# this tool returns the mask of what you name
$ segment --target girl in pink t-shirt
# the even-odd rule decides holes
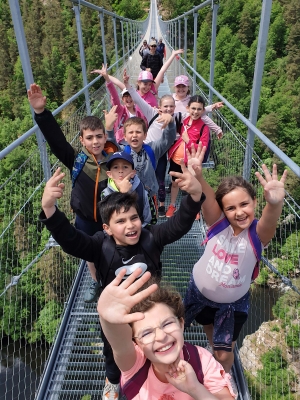
[[[258,260],[258,251],[267,245],[274,235],[281,212],[285,195],[284,185],[287,174],[286,170],[279,181],[277,174],[277,167],[274,163],[272,176],[264,163],[262,167],[265,178],[257,171],[255,174],[264,190],[264,196],[267,203],[259,220],[255,220],[256,194],[253,186],[241,177],[237,176],[228,177],[223,180],[215,192],[202,176],[201,157],[202,146],[200,143],[197,153],[192,145],[191,154],[187,151],[189,169],[193,165],[194,170],[205,194],[206,199],[201,208],[206,224],[216,232],[208,241],[203,255],[194,267],[184,301],[187,327],[195,319],[198,323],[202,324],[214,351],[214,356],[223,366],[226,372],[229,372],[234,360],[234,346],[243,325],[247,319],[249,308],[249,291],[254,269]],[[222,225],[218,232],[216,228],[222,221]],[[258,246],[254,248],[256,242]]]
[[[97,309],[100,316],[100,322],[105,335],[112,347],[115,361],[121,371],[121,391],[128,381],[143,367],[145,363],[150,361],[145,379],[139,381],[138,392],[129,398],[136,400],[161,400],[168,399],[193,400],[208,399],[232,400],[235,396],[232,389],[229,376],[207,350],[196,346],[201,364],[203,373],[203,384],[198,379],[196,373],[191,364],[183,359],[183,349],[185,345],[183,336],[184,322],[183,306],[180,294],[169,288],[160,287],[155,283],[145,285],[151,275],[147,272],[137,279],[142,272],[142,268],[138,268],[125,280],[125,268],[119,273],[113,282],[104,289],[98,302]]]

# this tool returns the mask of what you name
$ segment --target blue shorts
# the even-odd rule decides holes
[[[194,319],[199,323],[203,325],[213,324],[213,344],[214,350],[232,351],[232,342],[236,340],[240,332],[243,325],[247,319],[249,308],[249,300],[250,296],[249,291],[240,299],[232,303],[220,303],[214,302],[206,298],[198,289],[195,283],[192,274],[184,300],[185,310],[185,326],[188,327]]]

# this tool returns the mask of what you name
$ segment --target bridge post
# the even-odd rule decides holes
[[[214,71],[215,57],[216,39],[217,19],[217,14],[219,6],[217,0],[212,0],[213,4],[212,9],[213,9],[212,22],[212,30],[211,49],[210,70],[210,80],[209,82],[212,87],[214,86]],[[209,93],[209,104],[213,104],[213,94],[210,88]]]
[[[124,23],[121,19],[120,21],[121,25],[122,41],[122,46],[123,60],[125,56],[125,49],[124,45],[125,47],[124,40]]]
[[[186,16],[184,16],[184,51],[185,49],[184,54],[184,60],[187,61],[187,21],[188,17]],[[184,65],[185,70],[186,72],[186,65]]]
[[[181,21],[179,18],[178,23],[178,49],[182,48],[181,47]]]
[[[83,37],[82,32],[80,14],[80,9],[78,5],[74,5],[75,18],[77,30],[79,48],[81,64],[82,74],[83,84],[84,88],[88,83],[87,78],[86,63],[85,58],[84,47],[82,37]],[[86,108],[87,114],[88,115],[92,114],[91,113],[90,102],[89,91],[87,88],[84,93],[85,93]]]
[[[252,124],[256,126],[258,111],[261,87],[264,68],[264,64],[267,44],[270,19],[272,3],[272,0],[263,0],[261,15],[260,26],[257,49],[256,55],[256,59],[252,91],[250,110],[249,119]],[[252,160],[254,141],[255,136],[254,132],[248,129],[247,140],[247,145],[245,154],[245,158],[243,168],[243,175],[244,179],[249,180],[250,176],[250,172],[252,164]]]
[[[193,64],[193,68],[195,72],[197,69],[197,27],[198,11],[194,10],[193,14],[194,18],[194,45],[193,52],[194,50]],[[196,76],[194,72],[193,74],[193,94],[195,94],[196,90]]]
[[[113,17],[113,22],[114,34],[115,50],[116,61],[117,65],[117,69],[119,68],[118,59],[119,61],[118,52],[117,38],[116,23],[116,17]]]
[[[107,64],[106,49],[105,39],[104,22],[104,16],[103,11],[101,11],[98,16],[99,16],[100,22],[101,33],[102,41],[103,56],[103,60],[104,64]]]
[[[34,83],[33,74],[32,72],[27,43],[25,35],[23,23],[18,0],[9,0],[9,4],[17,43],[23,71],[26,88],[30,88],[30,84]],[[43,170],[44,177],[47,182],[51,176],[50,165],[47,152],[45,140],[39,128],[36,132],[36,137],[40,155],[41,162]],[[35,125],[34,114],[33,109],[31,108],[32,118]]]
[[[129,43],[129,21],[126,21],[126,25],[127,37],[127,51],[126,54],[127,52],[129,57],[129,54],[130,50]]]

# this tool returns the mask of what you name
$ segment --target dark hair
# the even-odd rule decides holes
[[[241,176],[230,176],[222,180],[222,181],[218,187],[215,194],[216,200],[218,203],[221,209],[223,210],[222,198],[227,194],[233,190],[237,188],[240,188],[247,192],[253,200],[256,198],[256,192],[253,186],[248,182]]]
[[[126,128],[134,124],[142,125],[142,129],[145,134],[147,131],[147,127],[144,119],[143,119],[139,117],[131,117],[126,120],[123,126],[123,131],[125,135],[126,131]]]
[[[113,213],[116,212],[118,215],[121,211],[128,212],[131,207],[134,207],[139,214],[138,199],[136,192],[130,193],[126,193],[114,192],[107,196],[102,200],[98,204],[99,209],[101,217],[103,223],[109,225],[110,220]]]
[[[164,304],[168,306],[174,313],[174,315],[180,319],[184,317],[184,307],[182,299],[180,293],[169,284],[167,283],[160,283],[159,278],[153,277],[138,291],[140,291],[148,287],[154,283],[158,284],[158,289],[148,297],[140,302],[131,309],[130,313],[141,312],[145,312],[151,309],[158,303]]]
[[[93,116],[88,116],[84,118],[83,118],[80,123],[79,125],[80,135],[81,136],[83,137],[83,131],[89,129],[92,131],[94,131],[98,129],[102,129],[105,134],[105,129],[103,124],[101,120],[97,117]]]
[[[199,95],[193,95],[195,96],[191,96],[189,100],[188,105],[189,106],[194,102],[203,104],[203,107],[205,107],[205,101],[203,97]]]
[[[173,101],[175,106],[175,101],[172,95],[170,94],[165,94],[167,95],[163,95],[159,100],[159,106],[161,106],[163,100],[168,99],[166,98],[171,98]]]

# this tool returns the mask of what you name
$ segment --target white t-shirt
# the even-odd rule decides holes
[[[230,225],[208,241],[203,255],[194,266],[193,271],[193,276],[197,287],[202,294],[209,300],[219,303],[231,303],[236,301],[246,294],[250,287],[253,270],[257,261],[256,257],[249,239],[249,228],[245,229],[239,235],[235,236],[233,229]],[[222,214],[220,219],[224,218],[224,214]]]

